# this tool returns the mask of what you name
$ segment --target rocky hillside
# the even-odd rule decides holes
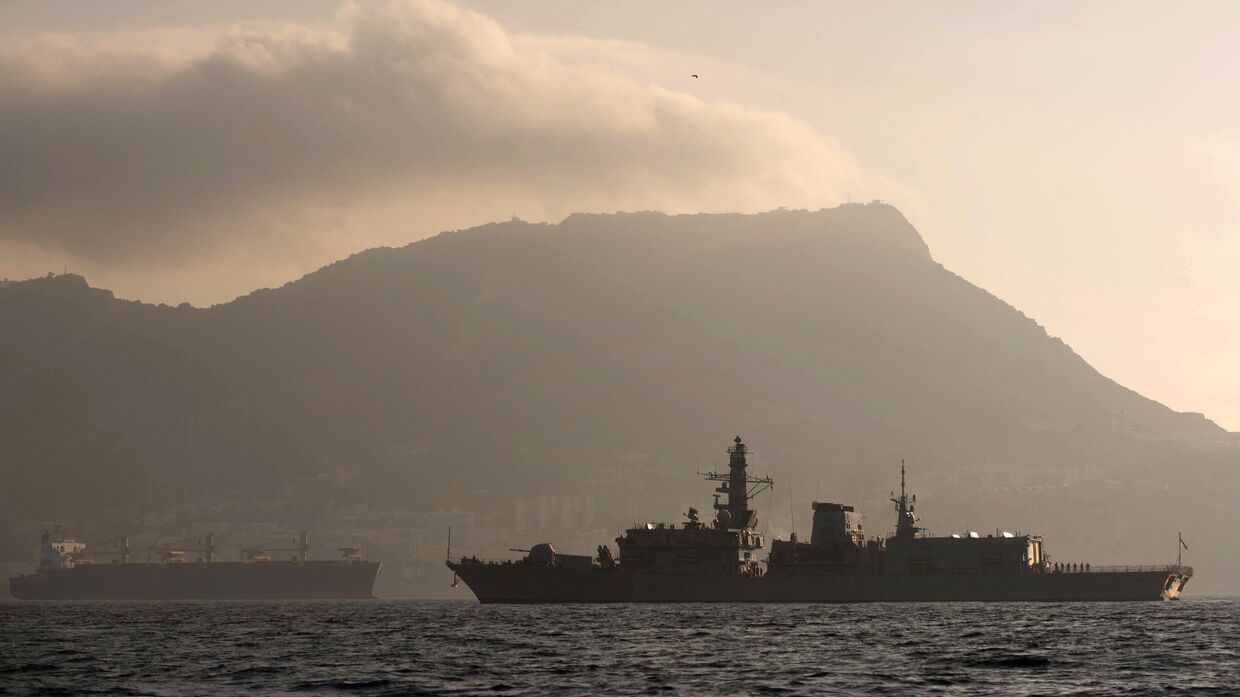
[[[877,203],[816,211],[778,211],[757,215],[574,215],[556,226],[510,221],[442,235],[400,248],[368,250],[286,285],[211,308],[153,306],[120,300],[72,275],[0,286],[0,511],[1,538],[21,519],[80,516],[101,508],[209,498],[268,496],[290,482],[327,478],[377,506],[429,506],[620,481],[670,505],[705,495],[691,473],[715,463],[731,435],[740,432],[756,446],[765,467],[786,478],[818,477],[827,468],[837,488],[855,491],[887,483],[890,464],[906,456],[927,474],[962,466],[1005,471],[1024,468],[1153,467],[1192,444],[1228,438],[1201,415],[1177,413],[1106,378],[1023,313],[937,264],[919,235],[895,208]]]

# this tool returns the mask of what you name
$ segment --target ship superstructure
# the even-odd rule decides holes
[[[42,534],[39,565],[35,573],[10,578],[10,591],[15,598],[27,600],[104,599],[299,599],[370,598],[381,564],[364,559],[357,548],[340,548],[340,560],[311,561],[308,533],[299,533],[294,546],[269,545],[244,551],[245,561],[235,562],[217,561],[214,535],[207,535],[201,543],[171,547],[149,547],[146,554],[158,556],[158,562],[131,563],[129,537],[117,537],[113,548],[92,551],[86,544],[61,536],[58,527]],[[281,552],[296,553],[285,560],[274,560],[271,554]],[[111,563],[97,563],[94,556],[115,556]]]
[[[709,523],[701,522],[697,508],[692,508],[685,514],[686,522],[680,527],[663,523],[650,523],[627,530],[623,536],[616,539],[624,569],[629,572],[659,574],[674,573],[709,576],[721,575],[758,576],[763,572],[755,553],[763,547],[763,538],[757,532],[758,512],[749,508],[749,499],[775,484],[771,478],[750,476],[747,471],[747,447],[738,436],[729,450],[729,467],[727,472],[710,472],[700,473],[709,481],[717,482],[714,506],[715,516]],[[605,559],[611,558],[606,547],[601,547],[600,556]]]
[[[861,517],[851,505],[814,501],[810,542],[801,542],[794,532],[788,540],[774,540],[765,563],[756,557],[764,542],[758,531],[758,513],[749,508],[750,497],[774,485],[773,479],[748,474],[747,447],[738,435],[729,449],[729,471],[702,473],[707,480],[717,482],[713,521],[701,521],[697,510],[690,507],[684,524],[652,523],[635,526],[617,538],[618,558],[603,544],[595,556],[557,554],[550,543],[537,544],[520,561],[490,562],[469,557],[446,562],[482,602],[797,602],[1166,600],[1178,598],[1193,571],[1187,565],[1100,567],[1053,564],[1039,536],[1001,532],[984,536],[971,532],[943,537],[928,536],[917,524],[916,497],[907,493],[903,463],[899,496],[892,494],[897,526],[891,536],[866,538]]]

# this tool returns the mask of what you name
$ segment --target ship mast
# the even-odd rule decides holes
[[[901,459],[901,492],[899,498],[894,498],[894,491],[891,500],[894,504],[897,515],[896,537],[912,537],[922,529],[915,525],[918,519],[914,514],[916,499],[915,493],[911,498],[906,494],[905,467],[904,459]]]
[[[716,519],[721,527],[732,529],[754,529],[757,524],[757,511],[751,510],[748,504],[750,498],[773,486],[774,482],[770,477],[758,477],[747,474],[747,459],[748,449],[739,435],[734,438],[733,445],[727,449],[729,456],[729,469],[728,473],[712,472],[699,472],[706,480],[721,482],[715,491],[726,498],[722,503],[717,496],[713,507],[718,511]]]

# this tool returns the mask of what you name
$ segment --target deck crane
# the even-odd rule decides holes
[[[215,561],[216,551],[213,534],[207,534],[204,539],[200,541],[200,546],[152,546],[147,548],[147,557],[150,562],[150,552],[160,552],[161,561],[168,563],[180,563],[185,561],[184,556],[186,552],[196,552],[200,553],[199,561],[204,561],[208,563]]]
[[[87,543],[85,550],[76,555],[86,559],[92,558],[96,556],[116,556],[118,564],[127,564],[132,550],[127,534],[97,542]],[[116,549],[96,550],[97,546],[111,543]]]
[[[244,549],[243,553],[248,561],[271,561],[270,552],[298,552],[298,556],[294,560],[305,563],[308,559],[309,551],[308,533],[302,530],[295,539],[297,547],[276,547],[271,545],[280,543],[276,542],[253,548]]]

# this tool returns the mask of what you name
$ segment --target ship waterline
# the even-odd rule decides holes
[[[1148,601],[1177,599],[1193,571],[1189,566],[1137,567],[1132,570],[1038,574],[939,575],[935,576],[877,575],[710,577],[669,574],[636,574],[617,571],[560,569],[546,566],[532,568],[520,562],[502,563],[477,562],[466,559],[447,563],[483,603],[695,603],[707,602],[754,603],[965,602],[973,601],[1008,602]]]
[[[618,559],[602,544],[596,556],[557,554],[550,543],[535,544],[522,560],[497,562],[465,557],[445,562],[483,603],[765,603],[1158,601],[1178,599],[1194,571],[1185,565],[1104,567],[1056,562],[1044,551],[1042,537],[1002,532],[984,537],[973,532],[933,538],[917,526],[916,497],[907,494],[902,465],[900,494],[891,498],[897,516],[895,533],[884,538],[865,538],[861,518],[851,506],[815,501],[811,541],[775,540],[764,563],[756,557],[765,542],[757,532],[758,514],[747,506],[751,497],[773,485],[773,480],[747,474],[747,448],[738,435],[729,449],[729,471],[703,473],[706,479],[720,483],[715,490],[715,520],[705,523],[691,507],[682,525],[656,523],[636,526],[617,539]]]
[[[270,562],[215,562],[209,563],[94,565],[10,578],[10,591],[15,598],[25,600],[61,600],[84,599],[115,600],[309,599],[370,599],[380,566],[379,562],[310,561],[305,562],[274,561]]]

